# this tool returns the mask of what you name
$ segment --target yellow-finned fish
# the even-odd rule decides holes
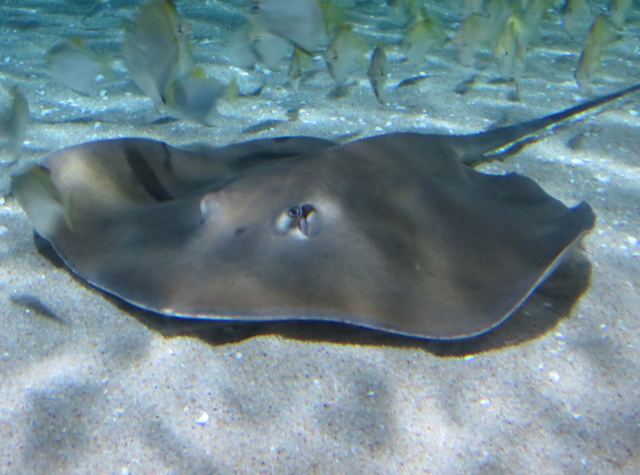
[[[45,59],[50,75],[54,80],[80,94],[90,96],[97,94],[97,78],[101,75],[105,77],[112,75],[108,59],[99,57],[85,45],[82,39],[75,38],[53,46],[47,53]]]
[[[290,82],[294,89],[297,89],[304,73],[311,68],[311,56],[299,47],[295,47],[291,60],[289,72]]]
[[[456,56],[458,61],[465,66],[469,66],[472,64],[476,50],[484,47],[487,43],[490,27],[490,19],[483,16],[478,13],[472,13],[458,28],[455,35],[451,42],[456,48]]]
[[[610,16],[611,20],[618,28],[622,28],[626,24],[627,16],[632,7],[633,1],[631,0],[612,0],[611,4],[609,8]]]
[[[522,21],[517,14],[513,14],[507,20],[494,51],[494,55],[499,59],[500,63],[501,74],[505,78],[512,78],[517,77],[523,68],[525,56],[526,46],[523,41],[524,31],[524,26]]]
[[[286,39],[309,53],[316,52],[327,44],[327,37],[322,10],[315,0],[247,0],[250,21],[257,31],[265,30]]]
[[[224,49],[225,54],[228,56],[233,64],[244,69],[252,69],[258,64],[264,65],[269,69],[273,71],[280,71],[282,66],[291,55],[293,48],[291,42],[279,36],[264,30],[255,30],[253,26],[248,23],[232,34]]]
[[[345,27],[340,29],[333,39],[329,47],[325,52],[323,56],[328,66],[329,71],[338,86],[345,85],[352,70],[356,67],[366,68],[366,63],[364,59],[365,46],[363,40],[357,35],[353,31],[350,27]]]
[[[387,77],[387,67],[388,61],[382,43],[379,43],[376,47],[371,57],[370,65],[367,74],[370,83],[376,97],[381,104],[385,104],[385,101],[383,97],[383,92]]]
[[[580,89],[589,91],[593,80],[599,72],[601,67],[601,59],[608,47],[621,38],[616,27],[607,16],[606,14],[600,14],[591,26],[584,50],[581,55],[577,69],[575,72],[575,78]]]
[[[127,68],[134,82],[156,105],[164,103],[169,85],[176,79],[189,73],[195,66],[191,50],[190,37],[190,29],[178,16],[173,0],[149,0],[142,8],[135,22],[127,27],[123,47],[123,53]]]
[[[346,7],[342,4],[338,4],[335,0],[324,0],[319,3],[322,10],[326,32],[329,37],[333,38],[339,30],[347,25]]]
[[[234,80],[229,87],[212,78],[208,77],[202,69],[196,68],[189,73],[178,78],[171,83],[167,91],[166,102],[167,108],[181,117],[192,120],[205,125],[211,125],[217,116],[216,104],[222,97],[234,101],[237,97],[237,84]]]
[[[553,6],[553,0],[530,0],[527,6],[523,12],[519,13],[514,12],[521,20],[520,30],[518,33],[519,41],[523,49],[525,49],[537,42],[541,35],[541,24],[543,19],[547,13]]]
[[[407,26],[415,23],[420,15],[422,0],[387,0],[387,8],[389,12],[389,16],[391,20],[400,25]]]
[[[407,59],[415,65],[420,66],[426,61],[426,55],[435,48],[443,47],[447,41],[447,37],[443,28],[436,21],[429,17],[425,13],[420,21],[417,22],[406,35],[403,41],[403,47],[406,52]]]
[[[32,222],[37,233],[45,239],[49,239],[57,232],[59,225],[66,225],[69,229],[73,230],[71,218],[71,196],[62,196],[60,192],[50,177],[49,170],[41,166],[37,166],[23,174],[11,178],[11,191]]]
[[[576,38],[583,38],[587,30],[586,26],[592,17],[590,8],[586,0],[567,0],[561,10],[562,20],[565,28],[571,37]]]
[[[2,148],[6,149],[12,157],[13,162],[17,159],[21,153],[25,139],[30,114],[27,100],[17,87],[13,87],[11,92],[12,100],[11,106],[6,116],[0,119],[0,136],[4,141]]]

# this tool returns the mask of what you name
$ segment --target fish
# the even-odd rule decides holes
[[[382,43],[381,43],[376,46],[370,60],[370,65],[367,74],[370,83],[376,97],[381,104],[385,104],[385,101],[383,97],[383,92],[387,77],[387,73],[386,70],[388,62]]]
[[[148,0],[142,7],[136,21],[125,28],[125,37],[123,45],[123,54],[126,66],[133,81],[144,94],[151,99],[157,106],[165,104],[166,97],[169,87],[174,80],[190,73],[195,66],[190,40],[191,28],[179,17],[173,0]]]
[[[238,96],[238,87],[235,81],[228,86],[208,77],[202,69],[197,67],[193,56],[190,37],[191,29],[178,14],[173,0],[149,0],[142,8],[135,23],[127,28],[123,48],[126,65],[135,83],[154,103],[160,109],[164,108],[184,119],[192,120],[204,125],[212,125],[217,115],[216,103],[223,97],[234,101]]]
[[[400,26],[405,27],[414,22],[420,15],[422,0],[387,0],[386,5],[388,12],[389,19]]]
[[[73,225],[71,219],[71,190],[62,192],[50,176],[50,172],[47,168],[37,165],[31,169],[28,173],[20,175],[11,180],[11,193],[22,198],[21,205],[30,218],[37,233],[45,239],[50,240],[55,236],[59,225],[65,225],[69,230],[73,230]]]
[[[630,11],[633,4],[633,0],[612,0],[609,10],[610,18],[613,24],[619,29],[624,27],[627,21],[627,17]]]
[[[72,227],[67,226],[55,206],[45,236],[72,272],[94,286],[136,306],[171,317],[234,321],[317,320],[340,322],[408,336],[441,340],[463,339],[483,334],[501,324],[525,301],[594,226],[595,214],[586,201],[569,208],[545,192],[534,180],[518,174],[488,175],[472,168],[493,159],[496,151],[518,150],[545,129],[639,90],[638,85],[536,120],[471,135],[400,133],[378,135],[341,144],[311,137],[287,137],[251,141],[208,150],[183,150],[149,139],[116,139],[91,142],[51,152],[36,168],[12,179],[13,192],[39,233],[42,209],[34,205],[40,194],[21,186],[34,174],[48,177],[58,194],[71,196]]]
[[[493,54],[500,60],[500,65],[501,73],[504,78],[513,78],[519,76],[524,67],[526,44],[522,41],[524,25],[518,15],[512,15],[507,19]]]
[[[350,73],[357,67],[364,69],[366,63],[363,58],[365,47],[363,40],[355,33],[351,27],[344,27],[338,31],[333,38],[329,47],[323,54],[323,58],[327,64],[330,74],[338,86],[343,86],[347,83]]]
[[[522,18],[521,32],[519,33],[520,41],[524,47],[528,47],[536,43],[541,35],[541,23],[548,11],[550,11],[553,7],[554,0],[530,0],[527,6],[522,13],[517,15]]]
[[[96,0],[92,8],[84,14],[81,20],[82,26],[87,30],[97,31],[95,30],[118,29],[121,25],[121,20],[118,16],[118,7],[112,4],[111,0]]]
[[[427,54],[434,49],[443,47],[447,41],[447,37],[443,28],[432,19],[426,15],[412,27],[405,37],[402,44],[408,60],[415,65],[419,66],[425,63]]]
[[[167,91],[165,102],[168,109],[187,119],[206,125],[212,125],[218,115],[216,105],[219,99],[224,98],[234,99],[238,93],[236,83],[226,86],[218,81],[208,77],[202,69],[196,68],[188,74],[178,78],[171,83]]]
[[[493,23],[499,33],[494,49],[494,55],[499,58],[502,77],[507,78],[518,78],[524,69],[524,63],[526,58],[527,50],[538,41],[540,34],[542,21],[546,13],[552,6],[552,0],[530,0],[526,7],[521,11],[516,10],[513,3],[505,6],[492,17]],[[506,20],[501,19],[506,15]]]
[[[470,66],[473,62],[476,50],[483,47],[489,42],[490,36],[488,32],[491,31],[490,20],[479,13],[472,13],[458,28],[454,37],[451,41],[456,50],[456,58],[461,65],[466,66]]]
[[[297,90],[300,83],[305,72],[311,70],[311,56],[299,47],[295,47],[291,60],[289,72],[290,82],[293,88]]]
[[[223,50],[233,63],[239,67],[245,69],[251,69],[260,63],[272,71],[279,71],[288,58],[292,56],[292,51],[295,49],[289,41],[279,36],[266,31],[254,30],[248,23],[231,35],[230,40]]]
[[[583,34],[583,31],[586,31],[586,23],[592,19],[590,8],[586,0],[567,0],[563,7],[561,9],[562,21],[569,35],[574,38],[581,38]]]
[[[53,46],[46,54],[45,59],[49,73],[55,81],[84,96],[96,96],[98,91],[98,80],[111,75],[111,69],[107,58],[101,58],[85,45],[82,39],[74,38]]]
[[[484,7],[483,16],[485,19],[485,29],[479,37],[480,44],[489,50],[494,49],[499,36],[508,18],[515,14],[522,13],[522,8],[524,4],[520,2],[508,0],[487,0]],[[530,10],[532,3],[536,0],[531,0],[526,6],[524,11]]]
[[[18,159],[22,152],[28,126],[30,113],[28,103],[26,99],[17,86],[14,86],[11,90],[11,98],[12,96],[11,106],[5,117],[0,118],[0,139],[3,139],[0,149],[5,149],[14,161]]]
[[[265,30],[289,41],[309,53],[314,53],[327,46],[327,39],[322,10],[315,0],[247,0],[250,21],[257,31]]]
[[[395,86],[395,89],[398,89],[415,85],[423,81],[428,78],[436,76],[424,74],[420,74],[420,75],[409,78],[403,80]]]
[[[605,13],[597,16],[589,31],[589,34],[584,49],[581,54],[578,65],[574,75],[579,88],[584,91],[589,91],[593,81],[597,76],[601,69],[601,59],[608,47],[620,39],[621,37],[617,29]]]
[[[487,0],[484,5],[483,9],[491,18],[499,23],[501,23],[509,16],[517,10],[521,6],[519,3],[521,2],[516,2],[509,0]]]
[[[325,30],[328,37],[334,37],[339,30],[347,25],[347,19],[346,10],[349,6],[338,0],[324,0],[319,3],[322,13],[325,26]]]

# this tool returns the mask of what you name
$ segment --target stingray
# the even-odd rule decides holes
[[[39,234],[49,241],[70,269],[87,282],[134,305],[168,316],[251,321],[286,320],[325,320],[349,323],[395,333],[434,339],[456,339],[480,335],[506,320],[554,270],[570,249],[594,226],[595,214],[585,201],[570,209],[546,193],[534,180],[517,174],[491,175],[474,171],[473,166],[493,158],[488,154],[504,149],[512,153],[536,132],[639,89],[640,85],[540,119],[479,134],[457,136],[399,133],[375,136],[343,144],[310,137],[292,137],[256,140],[210,150],[186,151],[152,140],[134,138],[91,142],[52,152],[40,165],[12,180],[12,190]]]

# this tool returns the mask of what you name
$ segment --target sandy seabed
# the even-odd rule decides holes
[[[90,1],[0,1],[0,100],[8,105],[10,87],[18,84],[31,106],[31,120],[22,158],[14,165],[4,156],[0,177],[2,196],[0,233],[0,472],[9,474],[64,473],[156,474],[275,473],[589,474],[640,473],[639,367],[640,363],[640,157],[640,96],[632,96],[581,122],[564,127],[503,163],[484,166],[483,171],[494,173],[515,171],[536,180],[547,192],[571,206],[586,199],[598,216],[596,227],[582,245],[509,321],[487,335],[463,342],[435,342],[406,338],[339,324],[280,322],[260,325],[173,320],[138,310],[89,286],[70,274],[40,242],[34,240],[32,226],[8,189],[9,177],[40,161],[49,151],[87,141],[119,137],[148,137],[179,146],[218,146],[259,137],[305,135],[334,139],[354,134],[363,137],[394,131],[467,133],[547,115],[586,100],[572,79],[584,39],[570,39],[554,13],[545,22],[542,38],[528,55],[517,102],[507,100],[514,86],[490,83],[500,76],[497,62],[487,53],[480,53],[473,69],[458,65],[451,45],[436,51],[420,69],[405,63],[397,46],[389,47],[388,106],[378,104],[363,71],[353,73],[356,84],[345,99],[328,100],[332,78],[323,70],[294,90],[287,87],[287,73],[241,72],[219,54],[221,41],[242,21],[240,1],[177,1],[178,9],[192,26],[197,60],[208,73],[228,83],[235,74],[245,92],[265,83],[260,96],[242,98],[237,104],[221,103],[219,124],[207,127],[181,120],[168,120],[130,81],[119,56],[123,18],[133,18],[141,2],[110,1],[111,10],[86,20]],[[79,36],[95,50],[113,54],[115,78],[100,83],[95,97],[83,97],[49,79],[43,55],[56,41]],[[625,37],[608,51],[595,94],[606,94],[638,82],[639,14],[630,15]],[[354,16],[364,34],[380,34],[391,43],[398,41],[397,31],[366,15],[381,8],[362,3]],[[450,25],[465,19],[463,9],[440,2],[431,6]],[[283,120],[275,129],[252,136],[241,131],[264,120]],[[435,76],[412,87],[393,89],[398,82],[421,72]],[[476,74],[476,81],[465,95],[456,94],[453,87]],[[299,109],[298,120],[288,121],[287,110]],[[597,1],[593,12],[607,4]]]

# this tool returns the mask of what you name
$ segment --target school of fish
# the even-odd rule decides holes
[[[560,20],[570,37],[583,39],[584,46],[574,70],[575,81],[581,92],[590,96],[601,75],[603,59],[615,44],[625,38],[628,19],[632,11],[632,0],[613,0],[606,11],[601,11],[586,0],[470,0],[466,2],[466,17],[456,23],[435,13],[428,2],[417,0],[389,0],[381,6],[400,36],[372,34],[352,19],[354,8],[363,3],[355,0],[246,0],[244,10],[245,22],[233,31],[220,46],[220,54],[234,67],[288,75],[288,83],[294,91],[315,75],[324,71],[332,78],[335,88],[326,95],[331,100],[348,96],[353,86],[366,76],[371,86],[372,98],[384,106],[389,103],[385,90],[389,85],[388,74],[393,62],[408,62],[418,68],[426,68],[429,55],[439,49],[450,48],[462,66],[474,67],[481,53],[489,52],[495,57],[500,77],[515,82],[516,92],[510,97],[518,101],[518,82],[526,72],[530,52],[541,42],[541,27],[544,22]],[[112,63],[119,59],[126,65],[130,79],[162,114],[213,126],[220,117],[217,108],[220,100],[235,101],[241,96],[236,78],[222,80],[210,76],[205,65],[196,63],[191,25],[179,13],[179,2],[172,0],[147,0],[133,18],[121,22],[124,35],[120,58],[97,53],[81,38],[62,39],[45,54],[44,63],[51,78],[81,95],[96,96],[114,76]],[[18,90],[10,94],[14,101],[0,119],[0,139],[14,157],[20,154],[29,117],[28,106]],[[99,1],[88,17],[114,12],[109,2]],[[422,73],[395,84],[396,88],[417,84],[430,75]],[[474,76],[453,90],[460,95],[475,83]],[[259,89],[249,94],[261,94]]]

